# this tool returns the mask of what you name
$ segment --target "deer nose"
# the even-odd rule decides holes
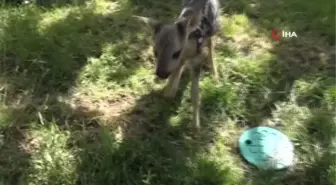
[[[169,77],[170,73],[164,70],[156,70],[156,74],[159,78],[163,79],[167,79]]]

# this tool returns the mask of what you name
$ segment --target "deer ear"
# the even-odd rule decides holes
[[[133,17],[148,25],[153,29],[155,33],[158,33],[161,29],[163,25],[161,22],[151,18],[139,16],[134,15],[131,17]]]
[[[175,23],[179,32],[182,34],[185,34],[189,32],[190,31],[189,28],[191,28],[191,29],[196,26],[197,26],[198,22],[199,22],[201,13],[199,9],[198,12],[196,9],[189,7],[183,9],[181,14],[180,15],[180,19],[177,21]]]
[[[175,23],[176,26],[178,31],[181,35],[183,35],[187,34],[188,30],[188,26],[189,26],[190,19],[186,18],[182,18],[184,19],[179,20],[176,22]]]

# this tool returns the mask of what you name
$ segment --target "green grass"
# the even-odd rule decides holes
[[[150,30],[132,19],[131,15],[151,16],[169,22],[178,14],[180,1],[162,2],[154,0],[92,0],[67,3],[60,1],[55,4],[17,6],[3,3],[0,8],[0,184],[23,185],[98,185],[102,184],[125,185],[161,185],[165,184],[204,185],[330,185],[336,182],[335,145],[335,103],[336,99],[334,42],[335,36],[335,2],[327,0],[318,4],[301,0],[289,1],[241,1],[234,0],[222,1],[222,31],[216,38],[216,59],[220,76],[218,82],[212,79],[209,71],[204,71],[201,80],[202,111],[201,116],[203,129],[198,138],[193,137],[190,121],[191,111],[188,77],[182,82],[177,98],[173,101],[163,100],[161,89],[165,83],[155,82],[153,72],[154,65]],[[274,127],[286,133],[295,144],[297,163],[291,170],[279,172],[267,172],[258,170],[244,162],[237,151],[237,139],[244,130],[257,125],[266,125]],[[299,37],[277,41],[271,39],[271,31],[274,27],[296,32]]]

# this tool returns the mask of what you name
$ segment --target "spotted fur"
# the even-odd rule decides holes
[[[201,9],[200,13],[201,13],[198,23],[194,29],[195,32],[198,28],[202,33],[204,37],[209,37],[213,36],[216,32],[218,32],[220,25],[220,5],[218,1],[219,0],[183,0],[183,4],[182,2],[183,7],[180,16],[179,15],[180,18],[186,16],[187,12],[191,9],[191,7],[199,8]],[[196,4],[201,6],[195,6]]]

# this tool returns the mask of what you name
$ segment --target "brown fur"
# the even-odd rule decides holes
[[[200,127],[200,115],[199,111],[200,107],[199,86],[199,81],[202,63],[206,61],[208,62],[214,77],[217,78],[217,70],[215,62],[213,59],[213,42],[211,37],[205,38],[205,39],[201,48],[208,48],[208,53],[207,57],[202,51],[201,53],[197,52],[197,42],[196,38],[189,38],[189,35],[194,29],[198,23],[199,19],[199,12],[193,10],[184,17],[180,17],[174,24],[164,24],[156,20],[144,17],[134,16],[148,24],[154,29],[154,50],[156,62],[156,75],[161,78],[165,79],[169,77],[167,86],[165,88],[164,93],[164,97],[169,98],[174,98],[178,89],[181,76],[185,68],[189,68],[191,72],[191,95],[193,111],[193,124],[197,131]]]

